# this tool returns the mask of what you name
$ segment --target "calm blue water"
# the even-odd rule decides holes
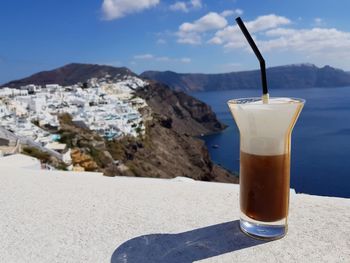
[[[297,97],[306,99],[306,103],[294,128],[292,138],[291,186],[298,192],[329,196],[350,197],[350,87],[345,88],[322,88],[275,90],[271,92],[273,96]],[[218,119],[230,126],[220,133],[203,137],[206,142],[212,158],[215,162],[232,171],[239,171],[239,132],[226,104],[229,99],[244,97],[255,97],[260,96],[259,91],[245,90],[232,90],[216,92],[202,92],[190,94],[209,104],[217,115]],[[216,150],[211,146],[216,144],[220,146]]]

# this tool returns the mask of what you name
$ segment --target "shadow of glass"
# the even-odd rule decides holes
[[[241,249],[266,243],[266,241],[255,240],[242,233],[239,227],[239,220],[237,220],[192,230],[177,234],[152,234],[137,237],[127,241],[117,248],[113,254],[111,259],[111,263],[127,262],[129,263],[144,262],[142,263],[164,262],[171,263],[176,262],[187,263],[216,256]]]

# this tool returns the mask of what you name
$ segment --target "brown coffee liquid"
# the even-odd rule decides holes
[[[288,212],[289,198],[290,166],[290,159],[289,154],[266,156],[250,154],[241,151],[240,156],[240,160],[241,164],[240,169],[240,201],[241,211],[247,216],[255,220],[267,222],[272,222],[280,220],[286,217]]]

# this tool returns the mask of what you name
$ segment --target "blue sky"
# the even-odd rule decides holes
[[[27,76],[38,71],[52,69],[73,62],[107,64],[117,66],[125,66],[138,73],[147,70],[173,70],[179,72],[194,72],[213,73],[245,70],[258,68],[258,64],[234,21],[235,16],[240,15],[257,42],[269,66],[308,62],[321,66],[328,64],[350,71],[350,1],[346,0],[329,1],[303,0],[286,1],[276,0],[219,0],[215,1],[203,0],[168,1],[162,0],[73,0],[37,0],[33,1],[23,0],[13,1],[5,0],[0,2],[0,83]]]

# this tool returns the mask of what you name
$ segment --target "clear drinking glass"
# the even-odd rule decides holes
[[[290,177],[290,164],[291,136],[292,130],[301,111],[305,101],[303,99],[287,98],[270,98],[266,104],[260,98],[231,99],[228,104],[240,133],[240,208],[241,212],[240,225],[242,231],[251,236],[263,239],[275,239],[283,237],[287,231],[287,221],[289,205]]]

